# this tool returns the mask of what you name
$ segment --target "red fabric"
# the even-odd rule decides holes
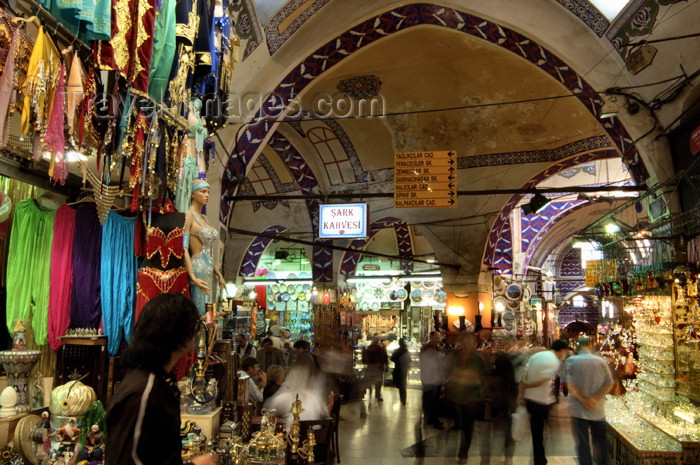
[[[188,297],[190,296],[189,289],[189,280],[185,266],[165,271],[152,268],[140,268],[138,274],[136,311],[135,314],[135,323],[137,323],[141,312],[146,303],[156,296],[163,293],[179,293]]]
[[[132,88],[145,94],[148,92],[149,77],[153,47],[153,38],[155,30],[155,0],[137,0],[138,4],[138,16],[136,22],[136,29],[133,35],[133,44],[131,48],[133,55],[132,60],[133,60],[129,78]]]
[[[56,351],[61,347],[62,343],[58,338],[65,335],[70,323],[71,296],[73,268],[72,264],[74,232],[76,215],[76,211],[67,205],[63,205],[55,212],[54,229],[50,265],[51,269],[48,316],[48,341],[51,348]]]
[[[185,229],[177,228],[171,231],[166,235],[160,228],[147,227],[146,244],[146,255],[150,260],[156,253],[160,253],[161,264],[163,269],[167,269],[171,254],[178,258],[182,258],[184,254],[183,237]]]

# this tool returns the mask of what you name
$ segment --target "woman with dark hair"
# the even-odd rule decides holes
[[[393,362],[394,366],[392,374],[394,385],[398,388],[400,397],[401,405],[405,407],[407,396],[407,377],[411,362],[410,354],[408,351],[405,340],[402,337],[399,341],[399,348],[394,351],[391,356],[391,361]]]
[[[197,308],[191,300],[179,294],[161,294],[149,301],[142,311],[130,343],[122,358],[122,362],[128,372],[109,404],[106,417],[107,437],[105,452],[105,465],[129,465],[133,464],[182,465],[182,445],[180,437],[180,395],[172,369],[178,359],[193,352],[201,323]],[[214,455],[197,456],[192,462],[197,465],[212,465],[217,462]]]

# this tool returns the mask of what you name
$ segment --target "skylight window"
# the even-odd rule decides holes
[[[608,20],[612,22],[631,0],[587,0],[591,3],[605,16]]]

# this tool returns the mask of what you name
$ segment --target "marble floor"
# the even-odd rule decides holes
[[[423,425],[421,421],[421,390],[409,389],[407,406],[401,407],[396,388],[387,387],[382,390],[384,401],[380,402],[373,398],[343,404],[341,408],[341,420],[339,426],[340,457],[342,465],[440,465],[457,463],[456,454],[460,436],[460,431],[451,431],[449,427],[439,430]],[[577,465],[574,440],[571,431],[571,425],[566,406],[567,399],[562,397],[562,401],[554,406],[550,414],[549,424],[545,431],[545,448],[550,465]],[[497,427],[492,435],[491,453],[481,458],[480,443],[486,437],[483,433],[486,422],[477,422],[468,460],[468,465],[503,465],[503,430]],[[516,443],[512,465],[532,465],[532,446],[529,438],[525,441]]]

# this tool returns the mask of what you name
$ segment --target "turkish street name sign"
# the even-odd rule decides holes
[[[395,152],[394,173],[394,198],[395,208],[417,208],[454,207],[457,203],[457,159],[455,151],[435,151],[431,152]]]

